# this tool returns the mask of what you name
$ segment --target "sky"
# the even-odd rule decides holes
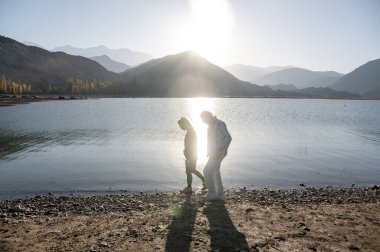
[[[100,45],[104,45],[110,48],[126,48],[147,53],[157,58],[187,50],[194,50],[213,63],[223,67],[237,63],[262,67],[278,65],[291,65],[318,71],[335,71],[346,73],[371,60],[380,58],[380,0],[150,0],[103,0],[0,0],[0,35],[6,36],[21,42],[26,41],[37,43],[47,49],[65,45],[85,48]]]

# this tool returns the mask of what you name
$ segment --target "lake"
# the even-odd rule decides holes
[[[178,127],[177,122],[182,115],[190,119],[198,133],[199,154],[198,169],[202,171],[206,161],[206,127],[198,116],[204,110],[209,110],[226,123],[233,139],[227,156],[221,168],[223,182],[226,187],[245,186],[249,188],[298,188],[300,183],[314,187],[337,186],[366,186],[378,184],[380,180],[380,101],[353,100],[293,99],[177,98],[156,98],[127,99],[106,98],[102,99],[40,102],[0,108],[0,199],[40,194],[81,192],[86,193],[108,193],[126,190],[130,192],[141,191],[170,191],[185,188],[186,177],[182,152],[185,132]],[[199,178],[194,177],[194,187],[200,186]]]

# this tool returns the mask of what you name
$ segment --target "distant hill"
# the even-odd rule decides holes
[[[274,96],[278,94],[271,89],[241,81],[225,70],[209,62],[192,51],[187,51],[182,53],[152,60],[137,67],[128,70],[121,74],[120,84],[116,87],[122,93],[137,96],[170,97],[212,96],[210,97],[231,96]]]
[[[336,81],[344,75],[333,71],[328,71],[324,72],[320,71],[311,71],[306,69],[296,68],[289,68],[283,70],[267,74],[254,80],[254,83],[262,85],[292,84],[298,88],[315,87],[326,87],[330,85]]]
[[[334,83],[329,86],[336,90],[356,93],[367,96],[375,96],[380,97],[380,59],[375,59],[377,60],[370,61],[354,70],[338,80]]]
[[[59,52],[54,53],[34,46],[28,46],[6,37],[0,36],[0,75],[4,75],[8,78],[15,80],[19,80],[33,85],[33,90],[45,90],[49,85],[60,86],[66,86],[68,78],[80,79],[90,81],[94,80],[101,81],[109,80],[115,78],[116,74],[108,71],[102,66],[95,61],[79,56],[74,56]]]
[[[78,48],[67,45],[68,46],[57,47],[52,50],[53,52],[59,51],[67,53],[73,55],[78,55],[90,58],[97,56],[106,55],[112,59],[118,62],[124,63],[130,66],[135,66],[153,59],[153,57],[145,53],[140,52],[136,52],[126,48],[114,49],[110,49],[102,45],[94,47],[88,48]]]
[[[97,56],[89,58],[97,62],[106,68],[108,70],[117,73],[123,72],[130,68],[130,66],[126,65],[126,64],[115,61],[110,58],[106,55],[101,55],[103,56]]]
[[[266,68],[247,65],[239,64],[234,64],[236,65],[231,65],[223,68],[241,80],[245,81],[252,82],[256,79],[263,76],[263,75],[282,70],[289,68],[294,68],[291,66],[276,66],[266,67]]]
[[[327,87],[308,87],[310,88],[299,89],[295,91],[295,92],[306,95],[306,96],[322,98],[355,98],[360,97],[360,95],[347,92],[337,91]]]
[[[299,89],[295,86],[291,84],[278,84],[276,85],[264,85],[274,90],[293,91],[295,91]]]

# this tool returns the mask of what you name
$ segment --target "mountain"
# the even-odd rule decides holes
[[[289,68],[294,68],[291,66],[273,66],[264,68],[247,65],[239,64],[234,64],[236,65],[231,65],[224,68],[226,70],[241,80],[251,82],[256,79],[266,74],[282,70]]]
[[[276,85],[264,85],[274,90],[293,91],[295,91],[299,89],[295,86],[291,84],[278,84]]]
[[[61,52],[52,52],[33,46],[28,46],[6,37],[0,36],[0,75],[4,75],[9,78],[32,84],[34,90],[46,90],[48,86],[52,85],[62,87],[66,85],[69,78],[77,79],[81,79],[85,81],[104,81],[112,79],[117,76],[115,73],[107,71],[103,66],[92,60],[79,56],[74,56]]]
[[[32,42],[26,41],[21,42],[26,45],[31,46],[40,47],[38,48],[46,49],[44,47],[38,44]]]
[[[76,55],[83,56],[89,58],[97,56],[106,55],[115,61],[124,63],[130,66],[135,66],[153,59],[153,57],[145,53],[132,51],[126,48],[114,49],[110,49],[106,47],[101,45],[96,47],[84,48],[78,48],[67,45],[68,46],[57,47],[51,50],[55,52],[59,51],[67,53],[72,55]]]
[[[126,65],[126,64],[115,61],[110,58],[106,55],[101,55],[103,56],[97,56],[89,58],[97,62],[106,68],[108,70],[117,73],[123,72],[130,68],[130,66]]]
[[[298,88],[315,87],[326,87],[330,85],[336,81],[344,75],[333,71],[328,71],[324,72],[320,71],[311,71],[306,69],[296,68],[289,68],[283,70],[267,74],[254,80],[254,84],[255,83],[262,85],[292,84]]]
[[[333,89],[326,87],[308,87],[310,88],[299,89],[294,92],[296,92],[310,97],[327,98],[355,98],[360,97],[360,95],[347,92],[333,90]]]
[[[203,96],[217,97],[224,96],[275,96],[278,94],[268,87],[264,87],[241,81],[225,70],[209,62],[192,51],[188,51],[178,54],[164,57],[159,59],[155,59],[134,68],[132,68],[121,74],[119,84],[115,86],[121,93],[136,96],[169,97],[180,97]]]
[[[354,70],[338,80],[329,87],[339,91],[343,91],[356,93],[367,96],[375,96],[380,97],[380,59],[375,59],[377,60],[370,61]]]

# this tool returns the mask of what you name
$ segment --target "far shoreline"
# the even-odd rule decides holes
[[[82,100],[88,100],[112,98],[138,99],[194,99],[201,98],[224,99],[278,99],[301,100],[345,100],[350,101],[354,100],[365,101],[375,101],[380,100],[380,97],[373,97],[375,98],[367,97],[306,97],[308,96],[302,97],[272,96],[234,96],[212,97],[206,97],[200,96],[188,97],[156,96],[102,96],[82,95],[78,96],[68,95],[32,95],[36,98],[21,98],[21,96],[17,96],[12,98],[4,98],[0,97],[0,107],[11,106],[22,104],[28,104],[34,102],[59,101]]]

